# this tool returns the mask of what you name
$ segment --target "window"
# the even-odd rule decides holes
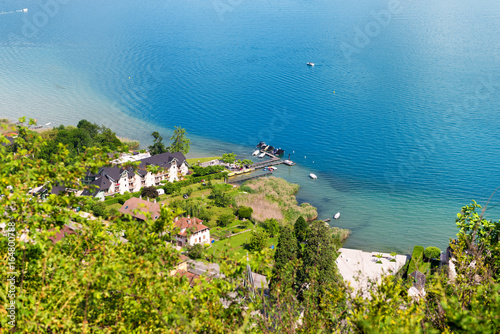
[[[125,209],[128,209],[129,206],[126,206]]]

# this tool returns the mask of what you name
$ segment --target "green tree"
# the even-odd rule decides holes
[[[156,187],[152,186],[148,186],[150,187],[143,187],[141,190],[141,196],[148,198],[152,198],[153,199],[158,197],[159,195],[157,190]]]
[[[233,215],[229,213],[225,213],[220,215],[217,220],[217,225],[221,227],[225,227],[230,224],[233,219],[234,219],[234,215]]]
[[[253,232],[252,230],[252,235],[247,245],[247,249],[251,251],[259,251],[263,250],[266,246],[268,238],[268,234],[265,231],[261,230],[254,230]]]
[[[249,219],[251,216],[253,212],[253,210],[251,207],[241,206],[238,209],[237,213],[240,219]]]
[[[228,194],[221,190],[217,189],[212,189],[211,196],[214,200],[215,205],[219,207],[228,207],[231,203],[231,198]]]
[[[186,138],[187,133],[185,129],[180,127],[176,126],[174,132],[174,133],[170,139],[172,140],[172,144],[170,145],[169,150],[171,152],[183,152],[181,153],[186,154],[189,152],[190,148],[190,139]]]
[[[299,286],[309,282],[314,279],[321,283],[329,285],[341,280],[336,271],[335,260],[337,256],[337,251],[335,244],[328,227],[321,221],[314,221],[307,230],[306,237],[306,242],[302,252],[302,257],[303,265],[298,273],[298,280]],[[312,277],[311,274],[316,270],[317,272],[317,277]]]
[[[163,143],[163,137],[156,131],[151,134],[154,138],[153,145],[149,146],[148,147],[149,150],[151,155],[156,155],[161,154],[167,152],[167,149]]]
[[[236,154],[234,153],[224,153],[222,156],[222,158],[223,162],[231,164],[235,162],[236,158]]]
[[[97,201],[92,204],[91,209],[95,216],[99,217],[108,218],[106,217],[110,214],[109,213],[104,203],[100,201]]]
[[[292,230],[289,226],[285,226],[281,228],[280,234],[278,240],[278,244],[274,256],[275,263],[274,263],[272,280],[277,280],[279,276],[284,274],[285,266],[289,263],[296,260],[298,256],[297,241]]]
[[[279,230],[279,224],[277,220],[273,218],[269,218],[271,219],[267,219],[264,221],[264,225],[266,230],[270,235],[272,237],[273,237],[278,234]],[[296,238],[294,238],[295,240],[296,242]]]
[[[298,243],[302,243],[305,242],[306,238],[307,231],[308,225],[305,219],[301,216],[299,216],[294,225],[294,232],[297,239]]]
[[[83,119],[79,121],[77,125],[77,128],[81,129],[87,132],[90,136],[92,138],[96,137],[101,131],[101,130],[100,126],[95,123],[92,123],[84,119]]]
[[[203,256],[204,251],[204,247],[200,244],[195,244],[195,245],[188,247],[187,253],[188,253],[189,258],[194,259],[201,259]]]

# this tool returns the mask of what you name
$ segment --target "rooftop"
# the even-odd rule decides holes
[[[129,214],[133,217],[137,219],[143,220],[147,219],[145,213],[150,213],[150,217],[154,220],[160,216],[160,204],[143,200],[138,198],[132,197],[124,203],[122,207],[118,211],[125,214]],[[141,212],[133,212],[138,209]]]

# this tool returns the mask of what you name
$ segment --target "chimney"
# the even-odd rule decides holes
[[[154,199],[154,203],[156,203],[156,199]]]
[[[176,218],[175,216],[174,222],[177,222],[179,218],[178,215]]]
[[[142,195],[140,195],[139,199],[142,199]]]

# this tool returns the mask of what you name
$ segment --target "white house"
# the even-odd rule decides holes
[[[180,177],[188,173],[188,167],[185,156],[181,152],[173,153],[168,152],[138,160],[140,164],[136,170],[130,167],[124,168],[116,166],[112,167],[102,167],[97,174],[88,173],[85,178],[85,183],[93,185],[94,189],[84,191],[83,195],[109,195],[118,193],[123,194],[126,192],[138,192],[142,187],[159,186],[164,179],[170,182],[178,181]],[[148,166],[154,166],[159,167],[158,172],[154,174],[148,171]]]
[[[176,246],[185,247],[183,246],[189,245],[191,246],[197,244],[210,244],[210,228],[202,224],[202,220],[197,218],[188,216],[189,217],[178,218],[178,216],[175,220],[175,226],[179,228],[180,232],[175,236]]]

